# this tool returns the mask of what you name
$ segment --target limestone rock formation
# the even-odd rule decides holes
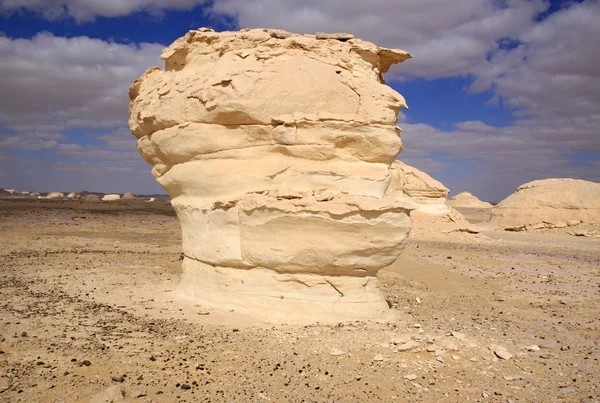
[[[96,194],[90,193],[88,194],[86,194],[83,198],[86,200],[100,200],[100,196]]]
[[[492,211],[491,223],[510,229],[525,229],[529,227],[544,227],[551,228],[577,225],[581,223],[591,224],[600,222],[600,183],[574,179],[553,179],[538,180],[527,183],[519,187],[516,192],[512,194],[497,205]]]
[[[63,198],[65,197],[64,193],[58,192],[51,192],[46,195],[46,196],[48,199]]]
[[[447,204],[453,207],[458,208],[492,208],[493,206],[492,204],[480,200],[470,192],[463,192],[448,200]]]
[[[72,192],[67,195],[67,198],[72,199],[79,199],[80,197],[79,193]]]
[[[447,197],[449,190],[441,183],[425,173],[396,159],[391,166],[392,180],[386,192],[386,197],[412,203],[416,209],[410,213],[414,230],[431,230],[439,232],[450,232],[454,231],[475,232],[464,216],[453,208],[447,205]]]
[[[410,227],[410,203],[385,195],[393,177],[390,166],[401,149],[400,129],[396,127],[399,109],[406,106],[403,97],[385,84],[382,76],[392,64],[411,58],[405,51],[381,48],[347,34],[299,35],[283,31],[259,29],[217,33],[207,29],[191,31],[163,51],[165,69],[151,68],[130,87],[130,126],[142,157],[153,166],[153,175],[169,194],[182,226],[184,259],[180,291],[206,304],[256,314],[272,321],[309,321],[372,318],[382,318],[388,307],[377,286],[376,272],[392,263],[403,249]]]
[[[113,201],[118,200],[122,197],[118,194],[107,194],[102,197],[102,201]]]
[[[128,192],[123,195],[122,199],[127,200],[133,200],[137,198],[131,193]]]

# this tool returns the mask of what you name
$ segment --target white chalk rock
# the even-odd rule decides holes
[[[404,247],[411,225],[411,202],[387,195],[394,176],[391,165],[402,148],[400,130],[396,125],[399,109],[406,106],[403,97],[384,83],[382,76],[392,65],[412,57],[404,51],[381,48],[347,34],[303,36],[283,31],[257,29],[235,32],[191,31],[163,51],[165,69],[151,68],[130,87],[130,123],[141,156],[153,166],[152,173],[168,193],[181,222],[184,259],[180,292],[207,305],[248,313],[274,322],[321,321],[384,318],[389,308],[378,288],[376,273],[396,260]]]
[[[574,223],[591,223],[600,221],[600,183],[574,179],[545,179],[527,183],[519,187],[516,192],[505,199],[492,210],[491,222],[499,226],[512,227],[519,225],[534,225],[541,222],[550,223],[565,223],[570,226]]]
[[[63,198],[65,197],[64,193],[58,192],[51,192],[47,194],[46,198],[51,199],[59,198]]]
[[[448,232],[457,231],[474,232],[470,224],[463,215],[447,204],[448,189],[441,183],[425,173],[396,159],[391,166],[392,179],[386,193],[386,198],[393,198],[397,200],[412,203],[416,208],[411,214],[413,229],[429,229],[438,232]]]
[[[113,201],[118,200],[122,197],[118,194],[107,194],[102,197],[102,201]]]
[[[482,201],[475,196],[469,192],[463,192],[449,199],[447,203],[449,205],[456,208],[491,208],[494,206],[487,202]]]

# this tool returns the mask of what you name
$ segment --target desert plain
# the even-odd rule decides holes
[[[13,200],[0,200],[0,402],[349,402],[596,402],[600,400],[600,238],[569,236],[568,228],[522,232],[484,230],[477,234],[421,228],[412,230],[406,248],[394,264],[378,273],[379,284],[396,318],[388,321],[363,321],[285,325],[264,323],[232,311],[214,309],[177,296],[176,289],[181,271],[181,229],[169,201],[122,200],[110,202],[75,200]],[[485,228],[490,209],[459,209],[471,223]]]

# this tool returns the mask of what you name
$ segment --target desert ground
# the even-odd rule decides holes
[[[179,223],[168,202],[121,201],[111,202],[31,200],[0,200],[0,402],[288,402],[600,402],[600,239],[573,237],[561,232],[543,231],[532,233],[493,232],[440,234],[433,230],[414,231],[400,259],[378,275],[381,287],[397,319],[387,323],[369,322],[297,325],[268,325],[230,311],[224,312],[179,298],[176,292],[181,263]],[[473,223],[484,223],[490,216],[484,211],[463,211]]]

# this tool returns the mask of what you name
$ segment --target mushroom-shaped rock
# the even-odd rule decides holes
[[[190,31],[162,52],[166,68],[151,68],[130,87],[130,125],[142,157],[153,166],[152,173],[170,196],[181,223],[184,258],[180,292],[209,305],[257,315],[271,321],[337,321],[343,319],[383,318],[389,309],[377,286],[376,272],[394,262],[403,249],[410,227],[411,203],[385,196],[392,179],[391,165],[401,148],[400,129],[396,127],[398,111],[406,105],[402,96],[384,84],[382,74],[393,64],[411,58],[405,51],[381,48],[347,34],[323,35],[299,35],[278,30],[257,29],[234,32]]]
[[[559,223],[573,221],[587,223],[600,223],[600,183],[576,179],[558,178],[549,179],[532,181],[521,186],[516,191],[501,202],[492,210],[491,222],[500,226],[512,228],[516,226],[530,226],[542,223],[552,227]]]
[[[113,201],[118,200],[122,197],[118,194],[107,194],[102,197],[102,201]]]

